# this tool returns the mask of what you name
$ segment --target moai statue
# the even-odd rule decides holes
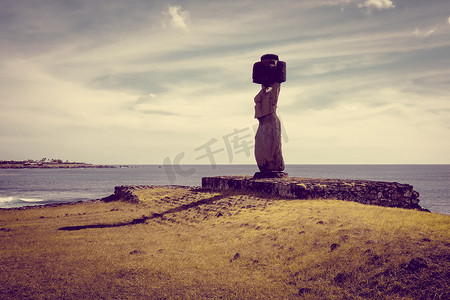
[[[261,84],[262,88],[258,94],[254,97],[255,105],[255,117],[259,122],[259,126],[255,138],[255,156],[260,172],[255,173],[254,178],[276,178],[287,177],[289,174],[282,172],[284,168],[281,145],[281,126],[280,121],[276,114],[276,110],[281,83],[286,81],[286,63],[278,60],[278,56],[273,54],[266,54],[261,57],[261,61],[254,64],[253,69],[253,82]]]

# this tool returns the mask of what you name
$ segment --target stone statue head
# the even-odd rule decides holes
[[[281,83],[286,81],[286,63],[282,61],[279,61],[278,56],[274,54],[266,54],[261,57],[261,61],[257,62],[253,65],[253,71],[252,78],[254,83],[262,84],[268,86],[276,82]]]

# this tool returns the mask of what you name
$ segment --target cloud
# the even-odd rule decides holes
[[[444,21],[440,18],[439,17],[439,21],[433,20],[433,22],[419,22],[420,26],[416,27],[414,31],[413,30],[413,35],[418,38],[423,38],[428,37],[432,35],[435,36],[439,36],[443,37],[443,36],[448,34],[448,30],[447,26],[450,25],[450,17],[449,17]]]
[[[367,0],[362,3],[358,4],[358,7],[363,8],[367,8],[366,12],[369,16],[371,14],[373,9],[381,10],[390,9],[394,8],[395,6],[391,0]]]
[[[171,112],[158,110],[153,110],[149,109],[147,110],[140,110],[141,113],[151,115],[158,115],[173,116],[177,116],[179,115]],[[135,108],[131,107],[129,108],[132,110]]]
[[[329,0],[327,1],[319,2],[318,1],[319,5],[330,6],[340,6],[341,11],[345,11],[345,7],[352,7],[356,6],[360,8],[366,8],[369,15],[373,9],[382,10],[395,8],[394,3],[390,0]]]
[[[415,34],[413,35],[419,38],[422,38],[427,37],[433,34],[437,29],[437,27],[434,27],[430,29],[426,30],[418,30],[420,29],[416,27],[413,34]]]
[[[180,6],[174,6],[169,4],[168,9],[168,11],[162,14],[170,16],[171,20],[171,25],[176,28],[180,28],[186,31],[190,30],[189,29],[187,24],[189,21],[190,13],[187,11],[183,11]]]
[[[394,8],[395,6],[391,0],[366,0],[364,3],[359,5],[361,7],[366,7],[370,9],[375,8],[379,10],[386,9]]]

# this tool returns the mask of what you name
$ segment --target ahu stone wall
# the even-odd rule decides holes
[[[202,178],[202,187],[217,190],[230,190],[228,189],[247,191],[261,192],[276,196],[300,199],[333,199],[358,202],[364,204],[422,210],[419,204],[419,193],[415,191],[411,185],[394,182],[387,182],[360,180],[325,179],[315,178],[299,178],[295,177],[263,179],[253,179],[253,176],[218,176],[216,177],[206,177]]]

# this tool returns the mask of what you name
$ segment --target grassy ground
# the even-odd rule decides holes
[[[450,216],[401,209],[367,206],[352,202],[317,200],[313,201],[273,199],[258,194],[218,193],[196,189],[178,188],[154,188],[136,191],[143,203],[132,204],[119,201],[106,203],[100,201],[52,207],[0,211],[0,299],[254,299],[450,299]]]

